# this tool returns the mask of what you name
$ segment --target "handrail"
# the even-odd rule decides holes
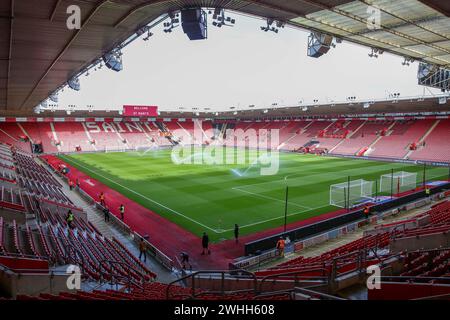
[[[85,274],[84,273],[85,260],[83,255],[75,246],[71,244],[67,244],[66,247],[64,258],[64,260],[76,265],[80,268],[81,274]],[[73,256],[70,254],[74,253],[75,255]]]
[[[349,300],[347,299],[335,296],[320,292],[311,290],[306,288],[298,288],[298,287],[294,289],[294,293],[298,292],[306,294],[310,296],[314,295],[317,296],[321,296],[319,297],[324,299],[322,300],[341,300],[339,301]]]
[[[386,280],[390,282],[427,282],[435,280],[440,280],[440,281],[444,280],[450,282],[450,277],[432,277],[412,276],[380,276],[380,281]]]
[[[448,293],[446,294],[445,294],[430,296],[425,297],[410,299],[415,301],[424,300],[446,300],[450,299],[450,294]]]
[[[99,262],[99,271],[103,273],[102,268],[106,270],[104,264],[109,264],[112,272],[113,265],[120,265],[123,269],[128,271],[127,276],[123,276],[118,274],[113,274],[111,271],[111,283],[113,283],[113,278],[118,280],[123,279],[127,280],[126,284],[129,291],[131,291],[133,285],[144,292],[145,288],[142,284],[144,284],[146,275],[129,264],[125,262],[114,260],[104,259]],[[133,279],[132,272],[133,270],[141,279],[141,283],[139,283]]]
[[[170,289],[175,283],[182,282],[192,277],[191,285],[192,283],[192,292],[190,296],[188,295],[190,298],[194,298],[196,294],[195,293],[195,276],[202,274],[207,274],[211,275],[213,274],[217,274],[221,276],[222,284],[222,288],[220,292],[222,294],[224,294],[224,286],[225,274],[232,272],[236,273],[240,272],[247,275],[247,277],[243,276],[238,277],[234,276],[236,279],[242,278],[253,279],[253,290],[244,290],[247,291],[252,291],[257,294],[257,287],[258,280],[255,274],[246,270],[242,269],[231,270],[208,270],[210,271],[202,270],[192,273],[184,276],[180,278],[169,283],[166,288],[166,299],[169,300],[170,298]],[[175,296],[184,296],[179,294]]]
[[[306,270],[289,272],[283,273],[278,274],[268,275],[264,277],[260,280],[259,288],[258,292],[262,292],[262,289],[265,282],[269,279],[277,278],[282,277],[287,277],[295,275],[294,279],[294,283],[298,285],[298,279],[302,280],[303,279],[307,279],[312,281],[317,280],[325,280],[323,284],[327,284],[329,281],[329,276],[326,276],[327,270],[324,268],[318,268],[314,269],[310,269]],[[313,271],[322,271],[323,276],[297,276],[302,273],[310,272]]]

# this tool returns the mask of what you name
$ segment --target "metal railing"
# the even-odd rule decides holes
[[[237,270],[227,271],[218,270],[204,271],[199,271],[189,274],[169,283],[166,289],[166,299],[168,300],[172,298],[179,297],[185,297],[193,299],[194,298],[203,292],[196,293],[196,289],[201,289],[196,287],[196,277],[200,275],[209,275],[211,280],[214,275],[221,277],[219,278],[221,282],[220,286],[222,288],[218,291],[208,291],[207,294],[218,294],[223,295],[226,293],[225,289],[225,285],[226,275],[229,274],[231,279],[241,279],[252,280],[253,284],[251,289],[245,290],[235,290],[231,292],[235,293],[250,292],[257,294],[258,290],[258,280],[255,274],[251,272],[241,269]],[[180,283],[187,282],[189,279],[191,282],[191,294],[176,294],[172,296],[170,294],[170,290],[176,283]],[[229,272],[244,274],[237,276],[231,276]]]
[[[110,285],[125,285],[129,292],[134,288],[141,290],[143,292],[145,289],[145,284],[147,275],[138,270],[129,264],[119,261],[106,259],[99,262],[99,270],[100,274],[103,279],[110,278]],[[122,269],[127,271],[127,275],[122,275],[118,273],[114,273],[113,270],[115,265],[122,267]],[[139,281],[134,278],[133,273],[139,277]],[[106,269],[105,265],[109,265],[110,272]],[[104,276],[107,275],[107,277]]]
[[[274,281],[279,280],[293,280],[295,288],[302,283],[311,283],[316,282],[322,285],[327,285],[330,281],[328,270],[324,268],[316,268],[312,269],[275,274],[266,276],[261,279],[259,284],[258,293],[263,292],[263,286],[270,280]],[[322,273],[322,276],[301,276],[301,274],[309,272],[314,272],[318,271]],[[288,279],[278,279],[283,277]],[[317,286],[317,283],[313,286]]]

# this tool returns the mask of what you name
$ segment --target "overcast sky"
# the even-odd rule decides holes
[[[72,104],[84,109],[89,103],[97,109],[121,109],[123,104],[156,105],[162,110],[177,110],[180,106],[188,110],[196,106],[200,109],[226,110],[231,107],[244,108],[252,104],[262,108],[275,102],[279,105],[296,105],[301,99],[306,103],[318,98],[320,102],[345,100],[348,95],[363,99],[384,98],[390,93],[399,92],[402,97],[424,94],[423,87],[417,85],[417,63],[403,67],[401,57],[384,53],[378,59],[367,57],[370,49],[343,42],[318,59],[306,57],[308,31],[289,28],[282,29],[278,34],[259,30],[265,21],[234,14],[237,26],[217,28],[210,25],[208,39],[201,41],[190,41],[180,27],[169,34],[162,32],[162,26],[152,30],[154,34],[149,41],[137,40],[123,51],[123,71],[117,73],[105,68],[92,73],[87,77],[81,77],[81,92],[65,89],[60,95],[60,108]]]

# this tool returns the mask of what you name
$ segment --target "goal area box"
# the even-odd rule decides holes
[[[397,194],[403,192],[414,190],[417,186],[417,173],[406,172],[404,171],[401,171],[392,173],[388,174],[385,174],[380,177],[380,185],[379,189],[380,193],[392,194]]]
[[[349,182],[342,183],[330,185],[330,205],[343,208],[349,208],[368,201],[372,199],[373,191],[373,181],[369,181],[361,179],[353,180]]]

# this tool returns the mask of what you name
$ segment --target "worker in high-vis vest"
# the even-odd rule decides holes
[[[278,251],[278,253],[280,257],[284,257],[285,241],[283,237],[280,237],[278,241],[277,240],[276,248]]]
[[[363,211],[365,218],[368,219],[369,217],[370,211],[370,207],[367,205],[366,205]]]
[[[69,227],[71,228],[73,227],[74,215],[71,210],[69,210],[66,218],[66,221]]]

